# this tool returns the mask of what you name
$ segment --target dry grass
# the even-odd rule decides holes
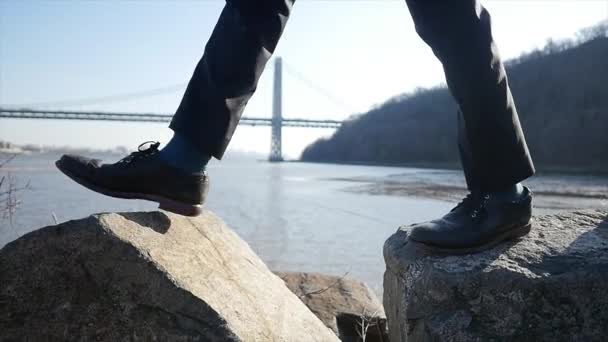
[[[8,172],[0,177],[0,220],[7,220],[12,224],[15,212],[21,203],[18,197],[18,193],[22,191],[30,188],[29,182],[23,186],[18,186],[16,178],[9,172]],[[16,155],[13,155],[1,161],[0,162],[0,172],[10,162],[15,159]]]

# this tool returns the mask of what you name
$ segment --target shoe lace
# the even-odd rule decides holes
[[[138,150],[132,153],[119,161],[117,163],[126,166],[130,165],[134,161],[141,159],[154,154],[158,152],[158,147],[160,146],[160,142],[152,141],[146,141],[138,146]]]
[[[486,207],[487,203],[490,198],[490,194],[475,194],[469,193],[450,211],[454,211],[460,208],[464,208],[468,212],[470,217],[474,220],[478,220],[482,218],[486,211]]]
[[[473,220],[477,220],[481,219],[486,212],[486,205],[489,199],[490,199],[490,195],[488,194],[483,194],[478,200],[476,204],[471,212],[470,216]]]
[[[468,193],[454,208],[451,209],[452,212],[458,209],[463,208],[467,209],[467,210],[473,206],[474,197],[472,193]]]

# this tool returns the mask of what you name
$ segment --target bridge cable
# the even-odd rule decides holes
[[[292,66],[288,64],[283,61],[283,67],[286,72],[311,89],[322,95],[331,102],[340,107],[350,112],[357,112],[354,108],[345,101],[329,91],[318,85],[307,77],[293,68]]]
[[[48,102],[42,102],[34,103],[3,105],[9,107],[33,108],[46,107],[68,107],[106,104],[123,102],[127,102],[132,100],[162,95],[184,90],[187,84],[186,82],[158,88],[137,91],[128,93],[96,97]]]
[[[19,104],[4,104],[5,107],[37,108],[44,107],[64,107],[85,106],[106,104],[133,101],[132,100],[157,96],[176,92],[185,89],[187,83],[174,84],[174,85],[126,93],[97,97],[65,100],[57,101]],[[317,84],[287,63],[283,62],[284,70],[290,75],[308,87],[324,97],[336,105],[350,112],[355,112],[354,108],[345,101]]]

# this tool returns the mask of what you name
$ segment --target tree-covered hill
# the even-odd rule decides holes
[[[590,172],[608,172],[608,23],[602,23],[582,32],[578,41],[548,42],[544,50],[538,50],[506,63],[510,84],[530,149],[538,170],[574,170]],[[446,87],[437,87],[395,97],[364,114],[349,119],[331,138],[319,140],[307,147],[301,156],[303,161],[396,164],[457,165],[458,159],[456,140],[457,124],[457,108]]]

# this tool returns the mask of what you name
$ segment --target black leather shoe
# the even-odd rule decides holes
[[[202,208],[208,189],[208,178],[206,173],[189,174],[171,166],[162,160],[158,148],[159,142],[147,142],[139,146],[138,151],[133,153],[114,164],[102,164],[102,160],[73,155],[64,155],[55,163],[59,170],[78,183],[92,190],[109,196],[130,199],[140,199],[152,201],[159,203],[159,208],[186,216],[197,216],[202,212]]]
[[[479,252],[490,248],[503,241],[523,236],[530,232],[531,226],[532,198],[531,191],[524,186],[524,192],[518,201],[507,201],[496,198],[489,194],[482,194],[477,196],[470,194],[444,217],[433,221],[413,225],[408,238],[418,246],[432,253],[443,254],[466,254]]]

